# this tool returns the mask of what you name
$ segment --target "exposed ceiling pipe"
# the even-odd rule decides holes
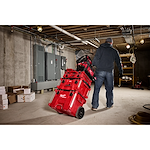
[[[13,26],[13,30],[14,29],[18,31],[27,33],[32,35],[39,36],[36,34],[31,32],[20,28],[15,26]],[[7,26],[12,27],[10,25]]]
[[[92,43],[88,41],[86,41],[87,43],[97,48],[99,47],[97,46]]]
[[[97,48],[99,47],[97,46],[92,43],[88,41],[84,41],[80,38],[74,35],[59,27],[55,25],[48,25],[60,31],[61,32],[62,32],[67,35],[77,40],[82,42],[83,43],[87,45],[87,43]]]
[[[124,37],[123,35],[120,35],[116,36],[108,36],[110,37],[106,36],[108,37],[102,37],[96,39],[103,40],[104,40],[108,38],[123,38],[121,37],[125,38]],[[149,35],[150,33],[150,32],[145,32],[147,33],[138,34],[140,33],[134,34],[134,36],[143,35]],[[80,42],[82,40],[75,40],[71,41],[65,41],[69,43]],[[94,40],[94,38],[89,38],[91,39],[85,39],[82,41],[90,40]],[[62,42],[61,42],[59,43],[64,43]]]
[[[72,34],[61,28],[55,25],[49,25],[54,28],[67,35],[77,40],[79,40],[85,44],[87,45],[88,44],[84,41],[83,41],[78,37]]]
[[[49,41],[48,39],[42,40],[44,39],[40,38],[41,43],[47,45],[53,45],[51,44],[55,45],[59,45],[57,43]]]
[[[132,34],[134,42],[135,46],[136,44],[134,36],[134,26],[132,24]]]
[[[114,36],[104,37],[96,38],[99,40],[103,40],[109,38],[119,38],[124,36],[122,35],[118,35],[120,36]],[[81,42],[82,41],[80,40],[74,40],[72,41],[65,41],[69,43]],[[87,39],[81,40],[84,41],[91,40],[95,40],[95,38],[89,38],[91,39]],[[60,43],[61,43],[61,42],[60,41]]]
[[[71,43],[71,45],[84,45],[84,43]]]
[[[41,37],[38,34],[36,34],[18,27],[19,27],[13,26],[13,29],[15,29],[16,31],[22,32],[22,33],[27,33],[27,34],[30,34],[40,38],[39,38],[42,43],[46,45],[47,43],[44,43],[41,41]],[[69,43],[67,43],[63,41],[63,42],[60,42],[60,40],[58,41],[58,43],[54,43],[53,41],[52,44],[54,44],[54,45],[59,45],[60,43],[65,43],[76,48],[81,49],[78,47],[77,46],[74,46]],[[8,27],[11,27],[11,25],[8,25]],[[28,26],[24,26],[29,28]],[[35,30],[35,29],[31,29],[31,30]],[[46,35],[47,37],[51,37]],[[49,44],[49,43],[48,44]],[[59,43],[59,44],[58,43]]]

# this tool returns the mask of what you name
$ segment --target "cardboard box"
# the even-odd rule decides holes
[[[0,89],[0,95],[2,95],[6,94],[6,93],[5,89]]]
[[[17,89],[13,89],[13,93],[17,93],[19,91],[23,91],[24,89],[25,88],[21,88]]]
[[[22,88],[27,89],[25,88],[29,88],[29,86],[22,86]]]
[[[35,92],[30,93],[32,94],[23,94],[17,95],[17,102],[32,102],[35,98]]]
[[[21,91],[17,91],[16,95],[19,95],[24,93],[24,90],[19,90]]]
[[[0,100],[7,99],[7,94],[2,94],[4,95],[0,95]]]
[[[0,105],[0,109],[4,110],[7,109],[8,109],[8,105]]]
[[[0,105],[8,105],[8,99],[2,99],[4,100],[0,100]]]
[[[13,93],[13,90],[16,89],[20,89],[22,87],[20,86],[8,86],[8,92]]]
[[[10,95],[8,92],[8,98],[9,104],[15,103],[17,101],[16,98],[16,94],[11,93]]]
[[[25,89],[24,90],[24,94],[30,94],[31,93],[31,89],[29,88]]]
[[[5,90],[5,86],[0,86],[0,90]]]

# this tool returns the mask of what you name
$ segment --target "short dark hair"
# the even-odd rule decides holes
[[[113,40],[111,38],[107,38],[105,42],[106,43],[113,43]]]

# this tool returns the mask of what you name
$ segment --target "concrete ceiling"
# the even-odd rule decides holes
[[[42,38],[48,39],[56,43],[65,44],[77,50],[97,50],[96,45],[98,48],[100,44],[104,43],[106,38],[111,37],[113,40],[113,46],[121,52],[129,51],[126,48],[126,44],[129,43],[133,46],[133,44],[136,48],[141,49],[142,47],[147,48],[145,47],[150,47],[150,25],[57,25],[57,28],[58,27],[72,35],[77,37],[81,40],[78,40],[60,31],[49,25],[19,25],[15,26],[16,25],[10,27],[16,30],[24,31],[41,37]],[[42,32],[37,31],[37,26],[42,26]],[[141,38],[145,40],[145,43],[141,45],[139,42]],[[87,41],[90,43],[84,44],[84,43],[83,41]]]

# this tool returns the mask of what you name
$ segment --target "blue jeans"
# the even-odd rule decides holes
[[[106,98],[107,100],[106,105],[107,107],[111,107],[113,104],[113,95],[114,79],[114,74],[112,70],[112,72],[100,71],[96,71],[95,74],[96,78],[97,78],[95,82],[93,95],[92,102],[92,104],[91,102],[93,108],[98,108],[99,104],[99,95],[100,89],[103,84],[104,81],[106,92]]]

